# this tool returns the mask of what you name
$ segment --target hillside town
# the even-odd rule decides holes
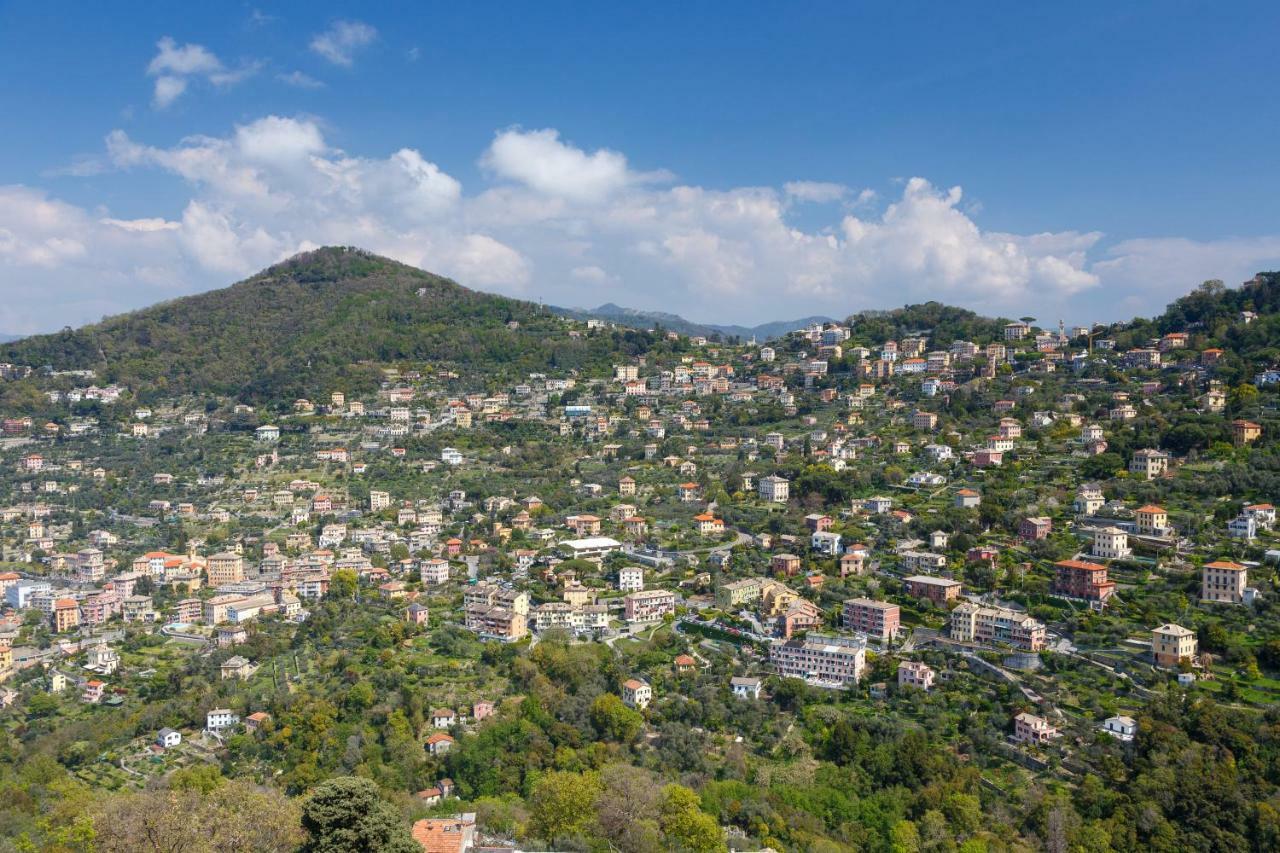
[[[0,380],[40,386],[39,415],[0,411],[0,723],[25,738],[55,720],[83,731],[71,774],[85,784],[119,790],[207,764],[305,789],[334,766],[359,767],[412,802],[423,849],[457,851],[510,840],[511,826],[474,805],[494,788],[465,755],[558,678],[555,660],[605,661],[588,716],[633,750],[653,752],[694,778],[735,760],[782,767],[800,746],[762,720],[841,703],[935,728],[979,775],[984,798],[1008,798],[1038,779],[1083,779],[1132,746],[1153,696],[1210,697],[1233,708],[1260,709],[1280,701],[1280,623],[1273,608],[1280,547],[1271,477],[1243,476],[1275,443],[1280,363],[1249,364],[1213,345],[1256,319],[1244,310],[1213,330],[1197,323],[1145,337],[1130,329],[972,320],[968,340],[909,311],[887,323],[875,314],[806,327],[769,342],[715,339],[645,329],[652,343],[602,369],[544,370],[500,380],[440,363],[383,363],[375,392],[335,386],[319,397],[257,401],[158,393],[56,365],[0,364]],[[294,751],[325,743],[341,709],[377,715],[391,748],[417,754],[373,766],[357,741],[325,765]],[[717,819],[729,847],[760,850],[783,834],[726,809]],[[565,341],[622,335],[607,321],[546,318]],[[387,690],[411,694],[411,712],[381,706]],[[393,663],[404,674],[394,686],[378,674]]]

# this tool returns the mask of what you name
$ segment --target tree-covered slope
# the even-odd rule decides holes
[[[831,318],[819,314],[791,320],[772,321],[754,326],[732,325],[694,322],[674,313],[628,308],[609,302],[592,309],[550,307],[551,312],[579,320],[599,319],[635,328],[647,328],[656,327],[686,335],[711,338],[766,341],[781,337],[794,330],[804,328],[813,323],[824,323],[833,322]]]
[[[101,381],[119,382],[155,393],[202,393],[231,395],[250,401],[317,394],[343,385],[354,391],[378,381],[376,365],[403,360],[446,362],[460,370],[500,375],[508,368],[524,370],[605,363],[621,349],[643,349],[649,342],[636,335],[568,338],[562,321],[545,313],[535,304],[469,290],[449,280],[382,257],[350,248],[325,248],[295,256],[231,287],[171,301],[78,329],[33,337],[0,347],[0,360],[60,369],[95,369]]]
[[[1116,340],[1116,348],[1121,350],[1148,345],[1152,339],[1171,332],[1184,331],[1189,333],[1189,347],[1197,350],[1216,346],[1224,351],[1221,360],[1215,366],[1215,377],[1231,384],[1250,381],[1259,368],[1280,364],[1280,272],[1261,272],[1240,287],[1226,287],[1220,280],[1206,281],[1201,286],[1170,304],[1163,313],[1150,319],[1138,318],[1128,323],[1111,325],[1103,334]],[[1252,312],[1254,318],[1244,322],[1244,312]]]
[[[914,335],[930,336],[933,346],[945,346],[955,340],[969,340],[980,344],[1002,339],[1004,326],[1009,320],[984,317],[971,310],[951,306],[935,301],[884,311],[864,311],[849,317],[847,322],[859,338],[877,344]]]

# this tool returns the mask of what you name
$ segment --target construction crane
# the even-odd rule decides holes
[[[1088,350],[1091,356],[1093,352],[1093,339],[1099,334],[1099,330],[1107,328],[1103,324],[1095,322],[1091,324],[1091,326],[1087,335],[1088,343]]]

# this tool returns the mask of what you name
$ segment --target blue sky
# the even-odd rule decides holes
[[[297,250],[324,243],[354,243],[442,273],[481,289],[579,307],[610,301],[713,321],[752,323],[813,313],[835,314],[934,298],[988,312],[1081,322],[1150,314],[1209,276],[1237,284],[1257,270],[1280,267],[1280,194],[1276,194],[1277,69],[1267,60],[1280,17],[1276,4],[1112,3],[666,4],[613,8],[583,4],[225,4],[199,9],[166,4],[53,4],[0,4],[0,115],[0,333],[50,330],[234,281]]]

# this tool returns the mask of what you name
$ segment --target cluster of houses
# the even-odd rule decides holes
[[[121,662],[110,643],[94,640],[113,627],[151,631],[227,649],[244,644],[260,619],[303,621],[340,571],[355,576],[362,599],[395,600],[413,627],[457,624],[486,641],[516,643],[555,631],[595,642],[690,619],[768,648],[725,685],[737,698],[759,699],[764,675],[799,678],[820,688],[845,689],[865,679],[868,649],[897,656],[897,685],[929,691],[940,674],[898,647],[905,638],[904,605],[942,625],[931,647],[963,655],[989,649],[1034,656],[1054,646],[1047,626],[1022,607],[975,586],[969,570],[1010,564],[1009,557],[1071,539],[1076,554],[1020,564],[1048,575],[1047,594],[1085,608],[1105,608],[1128,593],[1111,575],[1134,560],[1187,553],[1177,519],[1158,504],[1107,500],[1105,483],[1078,482],[1070,515],[1046,501],[1009,526],[959,548],[945,524],[915,540],[923,510],[984,517],[983,490],[994,470],[1036,458],[1047,434],[1065,437],[1065,462],[1076,466],[1104,453],[1161,392],[1171,371],[1194,392],[1200,411],[1225,417],[1225,390],[1212,373],[1221,351],[1189,354],[1190,336],[1174,332],[1123,353],[1088,330],[1040,331],[1019,320],[987,342],[932,342],[926,330],[868,347],[852,343],[857,329],[840,323],[813,324],[765,347],[694,340],[661,363],[639,355],[615,365],[610,376],[530,374],[505,389],[458,393],[459,377],[448,369],[388,369],[378,394],[294,400],[244,435],[253,444],[243,477],[109,470],[95,448],[105,428],[147,451],[164,434],[182,430],[196,438],[227,427],[225,417],[174,405],[141,408],[86,430],[6,416],[2,433],[24,443],[2,454],[14,487],[0,511],[0,557],[17,568],[0,574],[0,592],[11,624],[0,628],[0,672],[49,661],[20,652],[17,623],[38,612],[41,625],[68,642],[84,638],[84,701],[103,702]],[[555,507],[528,489],[468,492],[460,477],[500,471],[515,451],[481,428],[514,421],[537,423],[581,451],[576,469],[557,472]],[[86,482],[124,480],[147,497],[145,523],[117,518],[88,533],[77,522],[75,496]],[[1263,594],[1249,583],[1249,562],[1215,557],[1201,566],[1201,598],[1206,604],[1250,606]],[[861,462],[876,470],[899,469],[901,481],[881,482],[873,496],[829,501],[796,472],[817,469],[843,476]],[[1153,665],[1181,671],[1197,666],[1196,633],[1171,623],[1149,629]],[[178,523],[201,533],[237,519],[253,519],[263,535],[189,539],[180,554],[157,549],[154,522]],[[1277,517],[1272,504],[1242,501],[1222,536],[1242,548],[1271,535]],[[1155,486],[1179,475],[1180,459],[1163,448],[1132,450],[1119,474]],[[973,426],[950,414],[950,396],[974,390],[999,392]],[[1043,746],[1058,734],[1047,718],[1027,712],[1014,719],[1015,740]],[[53,403],[121,401],[128,389],[89,387],[49,393]],[[639,672],[617,687],[626,705],[642,711],[660,699]],[[837,619],[819,604],[821,590],[835,581],[869,591],[843,600]],[[1234,445],[1246,448],[1264,438],[1264,425],[1238,417],[1228,423]],[[404,493],[373,475],[386,464],[431,486]],[[256,664],[235,654],[219,666],[228,681],[254,678]],[[213,709],[204,729],[218,735],[243,724],[230,709]],[[764,428],[726,416],[767,406],[780,416]],[[1048,405],[1038,391],[1058,372],[1077,378]],[[423,746],[439,756],[455,741],[447,731],[433,731]],[[1112,387],[1088,371],[1099,363],[1128,373]],[[1132,737],[1133,721],[1118,717],[1107,733]],[[165,730],[156,739],[165,749],[180,744],[180,732]],[[229,414],[243,420],[260,414],[240,403]],[[463,832],[448,820],[431,833]]]

